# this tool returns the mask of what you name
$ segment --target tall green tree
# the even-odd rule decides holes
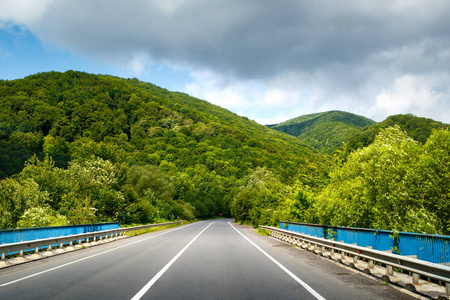
[[[252,174],[243,178],[238,192],[231,204],[231,211],[236,220],[241,222],[250,221],[252,225],[257,226],[260,224],[269,224],[276,223],[277,220],[274,220],[274,212],[281,203],[284,202],[286,195],[286,186],[277,179],[272,172],[264,168],[257,168]]]
[[[405,231],[436,233],[441,231],[438,224],[435,212],[427,209],[421,201],[412,192],[411,184],[408,180],[410,174],[418,171],[416,166],[422,152],[422,146],[402,132],[399,127],[395,126],[382,130],[371,145],[352,153],[344,164],[330,173],[331,183],[320,193],[314,206],[314,212],[317,216],[320,223],[334,225]]]

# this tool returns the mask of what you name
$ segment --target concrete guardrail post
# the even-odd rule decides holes
[[[337,245],[334,242],[313,237],[308,234],[293,233],[291,234],[277,228],[265,228],[270,232],[273,237],[278,237],[282,240],[290,240],[300,244],[309,251],[317,251],[321,249],[324,251],[330,249],[332,253],[340,253],[340,258],[335,257],[336,260],[343,263],[347,260],[346,255],[351,259],[349,265],[360,268],[365,265],[358,263],[359,259],[367,260],[367,267],[363,271],[369,274],[379,274],[379,271],[375,268],[375,264],[385,266],[386,274],[380,277],[386,282],[397,283],[400,279],[394,275],[394,267],[398,267],[409,273],[412,277],[413,284],[412,288],[415,289],[414,285],[419,285],[420,277],[425,278],[432,278],[438,281],[445,286],[446,295],[450,300],[450,290],[449,271],[438,265],[422,261],[414,262],[418,257],[415,255],[401,256],[394,254],[389,250],[387,251],[365,250],[355,244]],[[366,247],[372,249],[371,245]],[[327,258],[332,256],[326,254]],[[342,240],[341,243],[345,244]]]
[[[391,276],[393,275],[393,267],[388,265],[386,267],[386,275]]]

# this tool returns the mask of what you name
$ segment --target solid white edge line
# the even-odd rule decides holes
[[[203,232],[211,226],[214,222],[212,222],[192,239],[178,254],[174,257],[145,285],[131,300],[139,300],[154,284],[170,267],[188,248]]]
[[[86,257],[49,269],[36,273],[2,284],[0,286],[1,287],[7,286],[21,281],[34,277],[53,271],[76,263],[95,257],[106,253],[138,243],[156,237],[184,228],[185,228],[194,224],[195,223],[192,223],[185,226],[174,228],[175,229],[169,231],[165,231],[156,235],[153,235],[147,238],[142,239],[111,249],[102,252]]]
[[[322,300],[327,300],[319,294],[306,283],[299,278],[289,270],[271,256],[252,241],[238,230],[230,223],[232,222],[228,222],[231,227],[261,252],[273,262],[290,276],[301,285],[317,299]]]

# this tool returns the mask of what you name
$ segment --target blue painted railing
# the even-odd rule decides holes
[[[417,258],[423,260],[435,263],[446,264],[450,263],[450,236],[421,234],[417,233],[398,232],[397,238],[394,239],[392,232],[383,230],[329,226],[325,226],[312,224],[289,222],[279,222],[280,228],[289,230],[313,236],[322,237],[351,244],[355,243],[359,246],[365,247],[370,246],[374,249],[384,251],[391,251],[397,247],[399,255],[417,255]]]
[[[0,230],[0,244],[6,244],[24,241],[30,241],[40,239],[50,238],[54,237],[67,236],[74,234],[86,233],[105,230],[116,229],[120,227],[118,221],[113,223],[98,223],[94,224],[72,225],[62,226],[46,227],[42,227],[19,229],[14,229]]]

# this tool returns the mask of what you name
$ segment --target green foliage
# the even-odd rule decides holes
[[[32,207],[27,209],[21,217],[17,224],[17,228],[45,227],[50,226],[58,226],[69,225],[69,221],[68,221],[66,216],[62,216],[54,211],[49,207]]]
[[[304,185],[297,181],[288,191],[288,195],[283,203],[281,203],[281,207],[282,215],[281,219],[285,221],[310,222],[313,222],[314,216],[311,215],[310,210],[315,201],[315,197],[314,193],[310,187]]]
[[[346,156],[353,151],[366,147],[373,143],[375,137],[379,134],[381,130],[397,125],[399,126],[402,131],[406,132],[408,136],[424,145],[427,140],[432,134],[435,129],[445,129],[449,127],[446,124],[430,119],[418,117],[410,114],[405,115],[392,115],[382,122],[363,128],[362,132],[361,132],[350,139],[347,144],[342,147],[341,150],[345,156]]]
[[[433,212],[437,219],[437,226],[443,229],[441,233],[450,234],[450,131],[441,129],[435,132],[424,145],[422,153],[417,163],[414,168],[414,172],[409,173],[407,178],[409,185],[411,198],[413,197],[424,206],[423,210]],[[423,219],[429,222],[433,220],[431,220]]]
[[[207,218],[220,215],[231,216],[230,204],[237,190],[238,180],[250,174],[259,167],[265,167],[284,183],[290,182],[297,173],[299,165],[307,169],[311,161],[322,163],[325,159],[312,152],[295,139],[186,94],[170,92],[156,86],[133,79],[124,79],[108,76],[69,71],[64,73],[52,72],[36,74],[23,79],[0,82],[0,179],[15,175],[22,179],[31,178],[36,182],[40,190],[48,193],[49,200],[44,203],[59,213],[67,216],[71,223],[116,220],[128,223],[154,220],[164,215],[168,218],[188,217]],[[155,186],[150,187],[157,200],[142,192],[147,188],[143,183],[132,176],[133,172],[164,173],[167,197]],[[9,224],[15,224],[19,218],[15,216]],[[103,177],[108,173],[111,183]],[[152,170],[148,172],[148,165],[157,168]],[[132,167],[143,167],[139,172]],[[175,206],[171,212],[167,206]],[[130,182],[135,179],[137,187]]]
[[[264,236],[269,236],[269,233],[265,230],[259,227],[258,227],[256,232],[261,235]]]
[[[66,223],[74,224],[111,221],[119,221],[124,224],[157,222],[167,220],[224,217],[232,216],[242,223],[277,225],[279,219],[336,225],[450,234],[449,220],[450,136],[447,125],[432,120],[406,115],[393,116],[379,124],[359,116],[337,111],[303,116],[272,127],[298,137],[294,137],[261,125],[206,102],[181,93],[174,93],[138,80],[68,71],[64,73],[53,72],[37,74],[20,80],[0,81],[0,208],[0,228]],[[351,140],[332,157],[313,152],[305,143],[325,153],[330,153],[347,140]]]
[[[28,207],[39,205],[42,205],[48,201],[48,194],[40,191],[38,185],[32,180],[24,180],[22,183],[14,179],[8,179],[0,181],[0,228],[4,229],[9,228],[14,228],[22,215]]]
[[[276,125],[270,125],[269,127],[288,134],[295,136],[302,141],[316,149],[326,153],[331,153],[342,146],[342,143],[346,142],[355,135],[359,133],[364,127],[375,124],[374,121],[361,116],[345,112],[337,111],[330,111],[322,113],[311,114],[298,117]]]
[[[321,224],[416,232],[437,233],[446,233],[448,229],[443,227],[442,223],[449,222],[445,218],[449,214],[445,212],[440,214],[430,203],[438,203],[448,210],[448,206],[436,198],[425,200],[423,194],[417,192],[417,186],[418,178],[428,177],[429,171],[421,162],[430,159],[430,153],[426,151],[422,145],[416,142],[395,126],[382,130],[373,143],[367,147],[352,153],[344,164],[338,167],[330,174],[331,182],[318,196],[313,208],[313,213]],[[449,185],[443,185],[440,192],[448,194]]]
[[[272,172],[264,168],[258,168],[250,175],[243,178],[238,192],[231,204],[231,211],[236,220],[241,222],[247,220],[248,220],[256,227],[261,224],[267,224],[271,225],[277,222],[276,213],[275,209],[278,207],[279,203],[283,202],[286,194],[286,186],[282,184],[279,180],[275,178]]]

